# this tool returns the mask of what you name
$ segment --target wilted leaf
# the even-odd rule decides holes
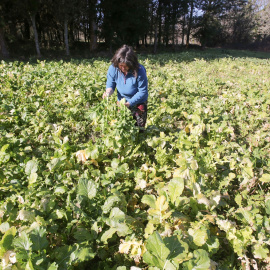
[[[78,150],[80,151],[76,152],[76,156],[79,162],[82,161],[80,162],[85,163],[87,159],[86,155],[86,151],[84,150]]]
[[[203,204],[207,206],[210,206],[210,202],[206,197],[204,194],[200,193],[197,195],[197,199],[199,204]]]
[[[156,210],[161,211],[159,212],[163,212],[167,210],[169,206],[167,200],[166,202],[166,198],[163,194],[162,196],[158,197],[155,204]]]
[[[35,217],[35,213],[27,210],[23,210],[23,209],[19,211],[17,218],[18,220],[33,221],[34,221]]]

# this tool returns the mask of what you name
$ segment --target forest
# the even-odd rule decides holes
[[[147,48],[148,52],[155,53],[159,50],[166,49],[175,50],[182,47],[187,48],[193,45],[197,45],[201,47],[220,47],[263,50],[269,52],[270,33],[270,4],[268,0],[142,0],[63,0],[59,1],[45,0],[2,0],[0,4],[0,57],[4,59],[20,55],[27,56],[48,56],[49,54],[67,56],[77,55],[83,57],[98,51],[107,51],[111,53],[122,44],[128,44],[138,48]]]

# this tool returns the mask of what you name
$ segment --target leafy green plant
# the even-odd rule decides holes
[[[19,62],[1,62],[0,105],[0,255],[2,269],[128,269],[136,267],[140,269],[223,269],[265,269],[269,267],[270,200],[269,187],[270,178],[269,93],[269,57],[257,58],[247,52],[245,57],[239,57],[233,50],[230,57],[215,50],[206,50],[147,56],[141,56],[141,63],[146,67],[149,81],[148,120],[145,132],[140,134],[129,111],[123,104],[117,105],[116,95],[103,100],[102,96],[106,81],[107,59],[39,62],[35,64]]]

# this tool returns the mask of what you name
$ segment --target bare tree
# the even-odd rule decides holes
[[[38,33],[36,25],[36,16],[39,6],[39,1],[37,0],[28,0],[28,10],[32,24],[33,29],[34,33],[35,44],[36,48],[37,56],[40,57],[41,57],[40,47],[39,44],[39,40]]]
[[[186,46],[188,47],[189,46],[190,34],[193,20],[193,16],[194,10],[195,5],[194,0],[191,0],[190,3],[189,19],[188,23],[187,34]]]
[[[97,45],[97,31],[96,14],[96,10],[97,0],[90,0],[89,3],[89,15],[90,33],[90,51],[94,51],[96,50],[98,46]]]

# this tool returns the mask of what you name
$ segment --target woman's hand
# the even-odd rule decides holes
[[[105,91],[102,96],[103,99],[109,96],[109,94]]]
[[[125,100],[123,98],[121,101],[117,101],[117,104],[120,108],[121,104],[122,106],[125,105],[128,109],[130,105],[130,104],[131,103],[127,102],[124,103]]]
[[[112,95],[113,93],[113,89],[112,88],[108,88],[108,90],[107,88],[105,92],[104,92],[102,97],[103,99]]]

